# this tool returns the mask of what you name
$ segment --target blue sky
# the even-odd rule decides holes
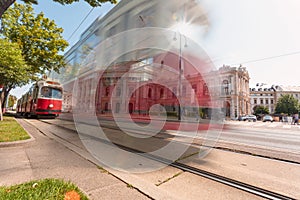
[[[205,45],[209,54],[212,58],[218,60],[214,63],[219,66],[223,64],[231,64],[240,63],[246,61],[286,54],[300,51],[300,29],[299,25],[300,21],[300,1],[296,0],[237,0],[204,0],[211,20],[212,27],[209,39],[205,41]],[[294,55],[264,60],[264,61],[248,63],[244,65],[248,70],[251,78],[250,83],[254,84],[257,82],[266,82],[271,84],[275,83],[287,85],[296,85],[300,86],[300,80],[299,76],[300,72],[299,66],[300,60],[300,54],[294,54]]]
[[[204,39],[200,40],[200,44],[215,63],[217,68],[225,64],[231,65],[253,60],[287,54],[294,52],[300,52],[300,1],[298,0],[207,0],[202,0],[201,2],[208,14],[210,24],[210,28],[208,34]],[[300,53],[292,55],[269,59],[257,62],[252,62],[244,64],[250,75],[250,84],[254,84],[258,82],[263,82],[271,84],[296,85],[300,86]],[[82,0],[78,3],[63,6],[50,0],[39,0],[39,5],[34,6],[35,12],[44,12],[46,17],[55,20],[56,24],[64,29],[63,37],[68,40],[71,35],[91,9],[89,5]],[[95,8],[83,24],[68,42],[72,45],[79,39],[80,35],[98,16],[103,15],[109,11],[113,6],[107,3],[101,7]],[[12,94],[19,96],[29,88],[27,87],[13,91]]]
[[[43,12],[47,18],[51,19],[55,21],[58,27],[62,27],[64,30],[63,37],[69,42],[70,46],[74,45],[78,40],[81,34],[97,17],[101,15],[105,15],[114,5],[107,3],[103,4],[103,6],[95,8],[92,11],[89,15],[87,14],[91,11],[92,7],[89,4],[82,0],[80,2],[69,5],[63,5],[56,3],[51,0],[39,0],[39,4],[34,6],[33,6],[36,13]],[[83,23],[71,38],[70,38],[74,31],[75,31],[82,21],[87,15],[89,16],[86,19]]]

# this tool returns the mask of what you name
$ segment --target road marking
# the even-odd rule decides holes
[[[249,126],[254,125],[250,122],[248,123],[243,124],[243,126]]]
[[[275,127],[279,124],[270,124],[272,125],[268,125],[268,127],[273,128],[271,127]]]
[[[254,127],[260,127],[266,125],[263,123],[259,123],[261,124],[255,124]]]
[[[283,128],[291,128],[291,125],[283,125]]]

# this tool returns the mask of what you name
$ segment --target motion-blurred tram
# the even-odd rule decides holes
[[[62,96],[63,90],[62,85],[58,82],[48,79],[44,79],[46,80],[41,80],[34,83],[30,90],[19,99],[17,103],[17,114],[22,116],[29,117],[36,117],[47,116],[53,118],[57,117],[62,111],[62,100],[63,102]]]
[[[66,67],[61,69],[60,73],[53,72],[52,76],[60,80],[64,88],[64,112],[80,115],[80,118],[88,118],[95,114],[100,119],[127,119],[132,118],[136,122],[148,122],[151,116],[155,118],[166,117],[168,129],[177,129],[172,121],[192,121],[197,122],[201,119],[208,119],[217,118],[212,114],[220,112],[223,103],[218,97],[220,85],[217,72],[213,72],[213,67],[206,54],[193,39],[180,32],[185,26],[179,27],[179,25],[189,25],[196,30],[205,30],[207,26],[207,18],[201,7],[196,1],[188,0],[183,1],[175,0],[165,2],[158,0],[147,1],[143,0],[136,1],[128,0],[122,0],[109,12],[104,16],[94,21],[86,31],[82,34],[80,39],[65,55],[67,63]]]

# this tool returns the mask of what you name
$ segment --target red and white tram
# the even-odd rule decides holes
[[[62,112],[62,94],[63,90],[62,85],[58,82],[52,80],[46,79],[47,80],[42,80],[35,82],[28,92],[22,96],[22,98],[18,100],[17,105],[17,114],[22,116],[29,117],[33,117],[47,116],[55,118]]]

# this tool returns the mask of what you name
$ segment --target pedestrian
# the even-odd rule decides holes
[[[299,125],[299,116],[297,112],[295,115],[294,113],[294,125],[297,125],[295,124]]]
[[[295,123],[295,114],[293,114],[292,117],[291,125],[294,125]]]

